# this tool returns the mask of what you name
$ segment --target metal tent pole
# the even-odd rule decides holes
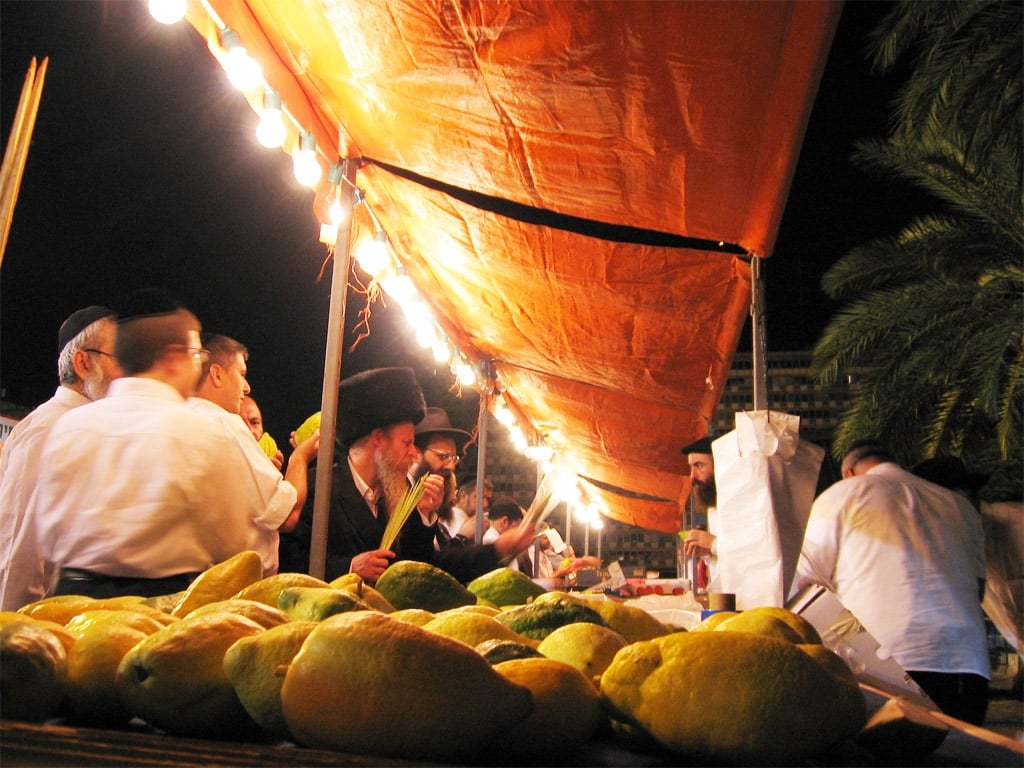
[[[752,366],[753,388],[753,410],[765,410],[767,406],[766,338],[765,331],[765,299],[763,269],[763,259],[755,256],[752,260],[752,290],[750,314],[752,321]]]

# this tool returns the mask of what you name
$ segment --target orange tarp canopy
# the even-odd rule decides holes
[[[397,259],[454,343],[474,362],[490,361],[506,399],[536,433],[572,462],[602,511],[613,519],[665,532],[676,532],[689,481],[679,447],[706,432],[750,308],[752,259],[771,255],[804,131],[841,7],[838,2],[722,2],[519,0],[324,0],[304,2],[208,0],[218,19],[190,4],[189,19],[220,57],[218,22],[236,31],[289,112],[329,158],[360,158],[356,181]],[[263,94],[249,94],[256,107]]]

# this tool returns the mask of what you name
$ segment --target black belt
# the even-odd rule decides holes
[[[190,582],[198,576],[200,572],[176,574],[168,577],[151,578],[128,576],[115,576],[97,573],[85,570],[70,568],[62,568],[60,574],[60,580],[88,582],[93,583],[113,583],[135,581],[150,581],[183,580]]]

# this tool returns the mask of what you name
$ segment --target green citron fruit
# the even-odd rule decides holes
[[[286,623],[290,621],[290,617],[281,610],[258,601],[234,598],[205,604],[191,612],[184,618],[189,618],[210,613],[223,612],[233,613],[251,619],[266,629]]]
[[[600,691],[606,708],[614,718],[645,733],[662,747],[682,755],[693,764],[799,764],[860,730],[866,719],[866,703],[858,686],[840,678],[793,643],[773,637],[740,632],[681,632],[632,644],[620,651],[601,677]]]
[[[321,423],[321,412],[319,411],[310,416],[295,430],[294,439],[297,444],[302,443],[313,435],[316,430],[320,429]]]
[[[279,450],[276,440],[268,432],[264,432],[258,440],[258,444],[267,456],[272,459],[275,458]]]
[[[564,596],[557,596],[550,599],[516,607],[501,612],[495,618],[518,633],[536,640],[543,640],[546,636],[559,627],[576,622],[588,622],[604,626],[604,621],[596,611],[589,607]]]
[[[501,753],[530,764],[551,765],[553,760],[564,760],[573,756],[596,732],[601,722],[602,712],[599,695],[592,684],[578,670],[560,661],[540,657],[510,660],[495,664],[495,670],[512,682],[527,687],[533,696],[534,709],[526,719],[505,729],[498,735],[492,748]]]
[[[534,602],[542,602],[564,600],[573,600],[597,612],[608,627],[616,631],[630,643],[650,639],[668,634],[672,631],[664,624],[645,610],[602,595],[593,598],[578,596],[568,593],[549,592],[537,598]]]
[[[133,610],[117,610],[97,609],[83,612],[69,621],[66,629],[77,637],[67,656],[68,700],[77,718],[92,725],[106,727],[123,725],[131,719],[131,714],[123,704],[115,685],[116,672],[124,655],[143,639],[167,626],[153,616]]]
[[[471,605],[477,602],[476,596],[448,573],[428,563],[408,560],[401,560],[390,565],[377,581],[375,587],[396,610],[407,608],[420,608],[436,613],[463,605]]]
[[[0,626],[0,712],[4,719],[42,722],[54,715],[64,701],[67,687],[67,656],[65,647],[55,634],[34,621],[27,619],[21,622],[9,621]]]
[[[264,632],[264,628],[250,619],[231,613],[209,613],[173,623],[143,639],[125,654],[118,667],[115,683],[122,702],[131,713],[155,727],[177,735],[208,737],[226,737],[253,733],[259,730],[242,705],[223,668],[224,654],[237,639]]]
[[[546,657],[566,663],[579,671],[597,687],[600,677],[612,661],[617,652],[628,644],[621,634],[608,627],[587,622],[578,622],[565,625],[555,629],[542,640],[538,646],[538,651]]]
[[[223,664],[225,673],[234,687],[240,701],[254,721],[265,730],[283,739],[293,739],[283,715],[281,700],[281,688],[287,668],[307,637],[319,623],[308,621],[296,621],[268,629],[264,633],[242,637],[227,649]]]
[[[206,569],[186,589],[180,601],[171,612],[175,616],[182,617],[187,615],[197,608],[208,603],[231,598],[244,588],[254,583],[262,578],[262,560],[256,551],[246,550]]]
[[[376,612],[358,612],[329,617],[313,630],[288,668],[281,693],[284,714],[290,731],[300,745],[366,755],[424,761],[446,762],[472,760],[498,733],[527,718],[533,707],[530,691],[498,674],[472,647]]]
[[[546,590],[520,571],[507,567],[502,567],[482,575],[467,584],[468,589],[480,598],[496,606],[503,606],[522,605],[543,594]]]
[[[487,640],[506,640],[529,645],[536,646],[538,642],[515,632],[491,616],[469,612],[443,612],[422,626],[426,630],[463,642],[474,647]]]
[[[281,592],[278,599],[278,607],[293,621],[320,621],[330,616],[343,612],[373,610],[370,606],[360,600],[353,594],[347,591],[325,587],[289,587]]]
[[[235,598],[257,601],[276,608],[280,594],[286,588],[299,586],[312,587],[327,587],[328,583],[321,579],[304,573],[294,572],[284,572],[265,577],[247,586],[234,595]]]

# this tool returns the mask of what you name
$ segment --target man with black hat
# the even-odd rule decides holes
[[[697,558],[697,573],[692,576],[696,588],[704,592],[712,587],[717,575],[717,536],[713,533],[716,523],[717,488],[714,475],[714,460],[710,437],[703,437],[681,448],[681,452],[686,455],[690,469],[691,485],[690,509],[695,513],[683,544],[683,552],[686,557]]]
[[[424,474],[439,474],[444,480],[444,493],[442,501],[436,511],[436,523],[439,527],[438,533],[442,543],[450,543],[453,538],[448,528],[452,518],[452,509],[455,503],[457,491],[456,469],[461,460],[461,454],[457,445],[457,440],[461,440],[465,443],[472,440],[472,435],[466,431],[453,428],[446,410],[436,407],[428,407],[424,417],[415,427],[415,444],[420,453],[420,458],[413,469],[413,480]],[[433,524],[435,520],[426,520],[424,522]]]
[[[170,296],[150,290],[130,297],[118,317],[116,355],[125,375],[112,384],[106,397],[67,412],[54,425],[43,451],[39,481],[28,511],[42,556],[60,575],[52,594],[82,594],[94,597],[125,595],[155,596],[183,590],[198,573],[247,549],[251,531],[261,511],[253,506],[253,478],[235,442],[215,423],[191,411],[184,402],[195,390],[208,352],[201,346],[199,319]]]
[[[0,453],[0,543],[0,605],[3,610],[14,610],[44,596],[46,583],[42,563],[34,544],[34,537],[26,536],[23,523],[31,494],[36,484],[39,463],[46,437],[56,420],[67,411],[104,396],[111,382],[123,374],[114,354],[116,328],[114,313],[104,306],[93,305],[72,313],[61,326],[58,333],[58,373],[60,384],[52,398],[40,405],[16,425]]]
[[[343,380],[339,387],[339,414],[337,437],[341,453],[333,469],[326,549],[325,579],[332,580],[347,573],[355,573],[373,584],[396,557],[436,564],[463,582],[469,573],[479,575],[495,568],[516,546],[526,546],[532,538],[532,530],[514,532],[499,544],[441,551],[435,550],[435,527],[427,524],[442,502],[445,482],[440,475],[427,475],[418,514],[411,515],[392,551],[379,548],[389,517],[409,488],[409,470],[420,455],[416,445],[415,425],[427,414],[422,392],[411,368],[397,367],[368,370]],[[294,532],[282,538],[282,569],[308,572],[313,505],[307,505]]]

